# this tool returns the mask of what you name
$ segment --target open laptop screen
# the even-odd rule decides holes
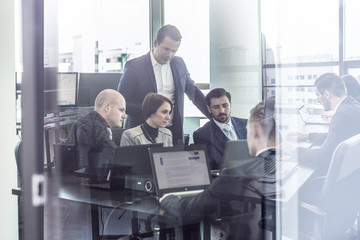
[[[193,145],[191,149],[184,147],[169,147],[160,149],[156,148],[149,149],[154,178],[156,191],[159,196],[165,193],[206,189],[211,184],[208,164],[206,147],[202,145]]]

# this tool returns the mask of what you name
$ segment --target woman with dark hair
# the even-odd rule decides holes
[[[121,139],[120,146],[136,145],[156,143],[163,143],[163,146],[173,146],[172,139],[172,134],[170,130],[165,127],[170,119],[170,115],[172,111],[172,104],[170,100],[166,97],[162,95],[155,93],[150,93],[146,95],[146,96],[142,104],[142,112],[146,120],[145,123],[133,128],[126,130],[122,135]]]
[[[343,81],[346,87],[347,91],[347,96],[351,96],[359,101],[360,101],[360,85],[357,79],[351,75],[348,74],[346,75],[341,76],[341,78]]]

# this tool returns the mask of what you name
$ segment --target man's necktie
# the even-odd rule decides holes
[[[227,133],[226,136],[231,140],[237,140],[237,138],[236,134],[233,129],[232,129],[230,125],[226,124],[223,129],[225,133],[226,132]]]

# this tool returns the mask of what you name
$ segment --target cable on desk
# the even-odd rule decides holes
[[[108,223],[111,217],[116,209],[123,205],[130,205],[127,203],[121,203],[117,205],[111,210],[111,211],[108,216],[105,222],[105,223],[104,225],[102,220],[102,234],[103,236],[105,234],[105,230]],[[126,208],[120,216],[119,219],[124,215],[127,210]]]
[[[154,198],[154,196],[149,196],[145,198],[136,198],[132,201],[128,201],[128,202],[121,203],[115,206],[111,211],[105,222],[105,224],[103,224],[102,233],[103,234],[104,234],[106,227],[109,221],[111,216],[113,215],[114,211],[122,206],[126,206],[131,205],[135,203],[138,203],[142,201],[147,199]],[[124,215],[127,210],[126,208],[123,213],[120,215],[119,220]],[[139,232],[140,230],[140,224],[139,226]]]

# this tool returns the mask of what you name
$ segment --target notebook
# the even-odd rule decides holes
[[[150,161],[153,173],[155,186],[155,191],[158,197],[160,197],[164,194],[169,193],[173,193],[181,197],[197,194],[205,190],[210,185],[211,181],[207,155],[207,150],[205,145],[193,145],[189,146],[180,146],[161,148],[153,148],[149,149]]]
[[[302,100],[298,100],[296,103],[296,106],[299,112],[301,118],[304,122],[305,124],[322,125],[327,125],[330,123],[324,119],[321,115],[313,115],[309,112],[308,107],[304,104]]]

